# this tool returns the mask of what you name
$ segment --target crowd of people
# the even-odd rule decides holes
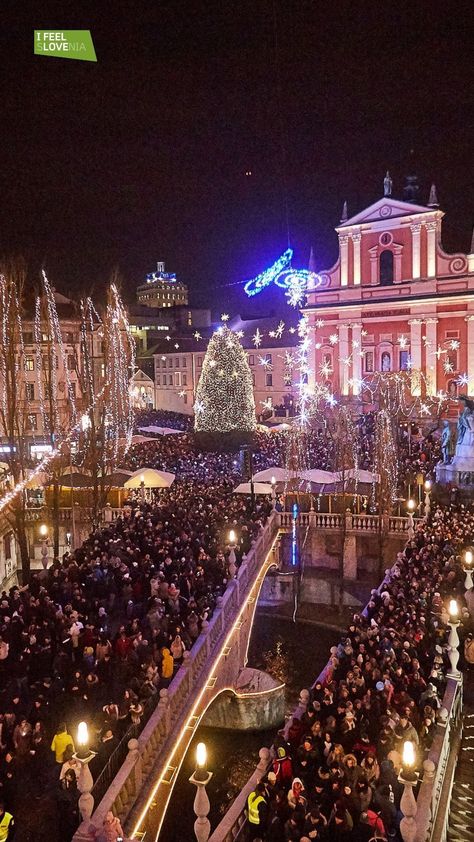
[[[243,466],[238,454],[198,453],[188,432],[136,444],[129,450],[127,468],[156,467],[176,473],[174,485],[147,500],[133,493],[118,519],[93,532],[83,545],[54,562],[46,572],[34,572],[28,584],[0,594],[0,819],[2,799],[7,813],[26,825],[32,798],[50,804],[57,840],[69,840],[79,820],[77,780],[80,768],[74,757],[76,725],[84,719],[90,724],[91,746],[98,752],[90,767],[96,779],[127,731],[152,709],[160,689],[167,687],[228,583],[228,530],[235,529],[238,535],[237,560],[247,551],[271,512],[271,500],[258,498],[254,509],[248,497],[231,493],[242,477]],[[357,694],[350,688],[358,731],[365,720],[366,697],[383,678],[371,660],[371,672],[365,663],[379,637],[373,632],[371,641],[356,656],[362,663],[352,668]],[[254,470],[285,464],[286,433],[257,432],[254,450]],[[313,431],[308,440],[308,460],[313,467],[327,466],[329,435],[327,430]],[[330,715],[325,696],[322,709],[338,722],[336,711],[340,688],[349,681],[341,672],[351,662],[337,657]],[[373,420],[367,417],[360,428],[361,468],[373,442]],[[187,422],[151,413],[141,416],[136,426],[181,424],[185,430]],[[372,617],[380,632],[384,610],[396,620],[400,609],[377,599]],[[420,439],[419,444],[410,443],[412,465],[413,447],[419,447],[419,458],[426,454],[425,471],[435,451]],[[346,647],[358,647],[372,629],[355,628]],[[425,581],[427,543],[419,546],[420,581]],[[291,761],[299,771],[300,733],[290,746],[297,751]],[[312,756],[319,756],[320,734],[312,734]],[[423,654],[410,644],[405,653],[415,660]],[[104,828],[103,839],[114,842],[116,830]],[[320,727],[330,731],[334,720],[325,718]],[[305,789],[311,788],[312,780],[300,772]],[[415,602],[418,580],[414,581],[410,602]],[[393,660],[385,664],[392,684]],[[399,564],[413,565],[412,554]],[[47,838],[55,841],[50,825]],[[430,601],[431,579],[426,600]]]
[[[379,590],[373,590],[365,612],[354,616],[338,647],[333,647],[326,669],[311,689],[308,707],[300,718],[295,718],[277,735],[273,767],[248,798],[249,839],[270,842],[307,842],[312,839],[327,842],[367,842],[374,839],[400,841],[400,800],[404,788],[398,777],[403,765],[403,746],[408,740],[412,745],[418,770],[429,753],[444,692],[449,664],[447,656],[448,616],[447,606],[451,597],[457,599],[462,620],[461,638],[472,632],[472,621],[465,603],[461,554],[474,530],[474,509],[453,505],[433,510],[429,523],[419,525],[412,541],[399,554],[390,574]]]

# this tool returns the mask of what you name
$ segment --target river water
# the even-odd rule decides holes
[[[200,727],[195,734],[181,768],[159,838],[163,842],[194,842],[193,826],[195,818],[193,807],[195,788],[188,781],[195,767],[195,753],[197,742],[205,741],[208,752],[208,768],[213,771],[213,777],[207,789],[211,804],[209,819],[213,830],[254,770],[258,760],[258,753],[261,746],[270,746],[275,731],[235,731],[231,732]],[[303,623],[277,618],[257,609],[249,650],[249,666],[264,670],[286,686],[286,698],[287,714],[296,706],[301,688],[312,684],[328,660],[330,646],[338,642],[340,636],[337,632]]]

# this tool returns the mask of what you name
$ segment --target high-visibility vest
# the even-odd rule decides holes
[[[266,803],[262,795],[258,795],[254,792],[249,795],[248,800],[248,818],[249,822],[255,825],[260,824],[260,819],[259,812],[258,808],[261,803]]]
[[[0,842],[4,842],[7,840],[9,831],[10,824],[13,820],[12,814],[5,812],[2,817],[0,821]]]

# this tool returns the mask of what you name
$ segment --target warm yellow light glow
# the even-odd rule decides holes
[[[458,605],[456,600],[455,599],[451,599],[449,603],[449,613],[451,618],[456,619],[458,615]]]
[[[201,742],[197,744],[196,753],[196,760],[197,768],[205,769],[207,761],[207,751],[205,743]]]
[[[412,512],[415,507],[415,502],[413,499],[409,499],[407,502],[407,508]]]
[[[85,431],[91,427],[91,420],[88,414],[83,414],[81,418],[81,426],[83,431]]]
[[[48,528],[46,524],[41,524],[39,530],[40,534],[42,537],[46,537],[48,533]]]
[[[229,532],[229,542],[230,544],[234,544],[236,541],[236,534],[235,530],[231,529]]]
[[[472,564],[473,560],[473,554],[471,550],[466,550],[465,555],[465,563],[468,565]]]
[[[146,475],[142,474],[140,476],[140,481],[143,486],[145,483],[145,476]]]
[[[403,763],[403,767],[410,768],[415,765],[415,753],[413,743],[410,741],[405,741],[403,745],[403,752],[402,757]]]
[[[272,476],[271,479],[271,484],[272,486],[276,485],[276,480],[275,476]]]
[[[78,745],[83,747],[88,745],[89,739],[88,731],[88,727],[86,722],[83,721],[78,724],[77,737],[77,741]]]
[[[429,491],[431,490],[432,484],[430,480],[426,480],[424,484],[425,491]]]

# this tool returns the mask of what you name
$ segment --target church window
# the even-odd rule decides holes
[[[364,363],[365,373],[374,373],[374,351],[366,351],[364,357]]]
[[[392,285],[394,278],[394,262],[393,253],[389,250],[384,250],[380,255],[380,285]]]
[[[391,370],[391,356],[389,352],[388,351],[384,351],[381,356],[381,371],[384,372],[390,372]]]
[[[410,356],[408,350],[401,350],[400,353],[400,365],[399,367],[401,371],[405,371],[408,370],[409,366],[409,360]]]

